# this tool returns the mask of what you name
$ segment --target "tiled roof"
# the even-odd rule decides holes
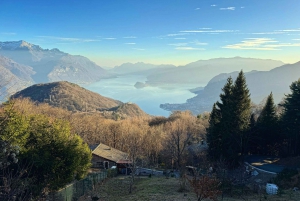
[[[111,161],[117,162],[116,163],[121,160],[125,160],[128,159],[128,154],[119,150],[116,149],[108,146],[101,143],[92,151],[92,155],[93,154]]]

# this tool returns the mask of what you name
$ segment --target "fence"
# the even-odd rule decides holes
[[[56,192],[50,193],[47,199],[49,201],[74,201],[78,200],[78,198],[82,196],[88,191],[92,190],[94,186],[98,183],[102,181],[106,178],[111,176],[111,173],[106,170],[101,171],[103,172],[92,173],[88,174],[86,178],[79,181],[75,181],[75,182]]]

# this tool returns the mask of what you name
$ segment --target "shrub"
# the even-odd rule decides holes
[[[285,168],[283,171],[278,174],[277,175],[277,176],[269,182],[277,184],[280,187],[284,189],[285,189],[297,186],[299,185],[298,176],[295,176],[299,174],[297,170],[293,169],[291,169]]]

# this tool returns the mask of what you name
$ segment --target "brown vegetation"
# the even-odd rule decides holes
[[[99,112],[88,113],[84,112],[78,112],[74,113],[60,108],[53,107],[45,103],[35,104],[28,99],[15,99],[14,107],[20,111],[32,114],[43,114],[55,119],[63,119],[69,121],[71,126],[72,132],[79,135],[89,144],[95,144],[102,143],[125,152],[130,153],[134,152],[138,153],[139,162],[145,166],[158,166],[163,164],[163,168],[168,167],[175,167],[184,166],[188,161],[186,156],[188,151],[187,146],[198,143],[203,139],[205,139],[206,129],[208,125],[208,120],[205,115],[198,118],[194,116],[189,112],[175,112],[167,118],[161,117],[155,117],[131,118],[115,120],[106,118]],[[163,118],[163,121],[156,121]]]

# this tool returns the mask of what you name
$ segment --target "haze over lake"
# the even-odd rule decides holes
[[[140,108],[150,115],[165,116],[169,116],[170,112],[162,109],[158,106],[163,103],[184,103],[186,100],[195,96],[195,94],[190,92],[189,89],[200,87],[199,85],[191,84],[175,86],[168,88],[151,87],[147,87],[140,89],[135,88],[134,85],[137,81],[143,82],[147,79],[143,76],[121,76],[117,78],[108,79],[104,79],[98,82],[85,86],[86,89],[93,91],[102,95],[108,97],[119,100],[123,102],[131,102],[135,103],[140,106]]]

